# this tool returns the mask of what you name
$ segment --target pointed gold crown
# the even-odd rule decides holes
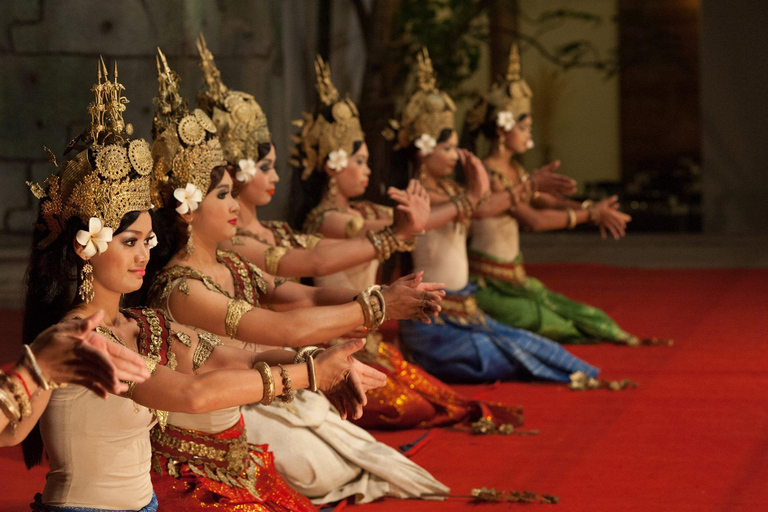
[[[184,188],[187,183],[192,183],[206,195],[211,181],[211,171],[214,167],[225,164],[220,142],[216,136],[217,130],[216,126],[207,114],[201,109],[195,109],[190,115],[186,101],[179,93],[179,75],[171,70],[162,51],[158,48],[157,64],[159,92],[154,101],[156,111],[153,120],[153,136],[152,157],[154,164],[152,191],[153,200],[158,208],[173,200],[172,193],[177,188]]]
[[[333,151],[344,150],[350,157],[354,152],[354,143],[365,139],[361,126],[357,107],[348,96],[341,99],[339,92],[333,84],[329,65],[318,55],[315,62],[316,80],[316,88],[320,102],[316,115],[304,112],[303,119],[293,123],[302,129],[300,135],[293,138],[297,146],[291,149],[291,165],[302,171],[302,179],[307,180],[314,170],[321,169],[328,155]]]
[[[36,227],[49,233],[39,245],[42,249],[57,238],[72,217],[78,217],[86,226],[92,217],[100,218],[104,226],[117,230],[125,214],[134,211],[150,210],[150,174],[152,170],[152,161],[149,145],[142,139],[129,140],[128,136],[132,133],[132,125],[124,123],[123,116],[128,100],[123,95],[124,87],[117,81],[118,73],[115,63],[113,80],[109,79],[105,62],[101,58],[98,64],[98,80],[92,89],[95,99],[87,108],[91,118],[90,126],[68,146],[67,152],[74,149],[81,150],[62,170],[46,179],[43,186],[35,183],[27,182],[33,193],[40,201],[40,209],[46,225]],[[44,148],[51,163],[58,167],[55,156],[48,148]]]
[[[384,131],[384,137],[395,141],[394,149],[402,149],[408,147],[423,134],[427,134],[437,140],[444,129],[455,129],[455,114],[456,108],[454,102],[446,93],[439,90],[437,86],[436,75],[427,49],[423,47],[416,55],[416,64],[410,73],[415,74],[415,90],[410,96],[405,107],[400,114],[400,120],[390,120],[390,127]]]
[[[234,166],[242,159],[251,159],[258,162],[258,148],[260,144],[272,142],[265,113],[253,96],[243,92],[231,90],[224,85],[211,53],[207,47],[204,37],[201,33],[196,43],[200,57],[200,66],[203,70],[205,86],[198,96],[198,104],[212,119],[218,130],[218,135],[226,160]]]
[[[479,102],[468,111],[466,118],[466,124],[469,129],[474,131],[484,122],[492,120],[494,122],[500,112],[511,112],[517,121],[523,114],[530,114],[533,94],[530,87],[521,75],[521,63],[518,45],[515,41],[511,47],[506,75],[503,80],[498,81],[492,85],[488,94]]]

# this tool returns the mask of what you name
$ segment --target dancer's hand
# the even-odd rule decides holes
[[[577,184],[576,180],[564,175],[554,172],[559,168],[561,164],[560,160],[556,160],[535,170],[531,175],[531,180],[535,183],[537,190],[557,196],[569,196],[575,193]]]
[[[599,227],[602,238],[606,239],[609,233],[617,240],[625,236],[627,223],[632,220],[631,216],[624,213],[619,210],[618,196],[612,196],[597,203],[595,207],[599,213],[600,218],[597,224]]]
[[[430,215],[430,201],[428,193],[421,183],[414,179],[410,181],[406,190],[398,189],[394,187],[390,187],[387,192],[389,197],[398,203],[395,209],[392,229],[396,235],[403,240],[407,240],[424,230]]]
[[[401,277],[382,292],[385,298],[387,314],[390,318],[419,320],[427,324],[431,323],[431,317],[437,316],[441,310],[439,304],[445,295],[445,284],[439,283],[423,282],[423,272],[418,272]]]
[[[141,356],[127,348],[116,343],[109,341],[94,331],[103,318],[103,311],[81,320],[69,320],[55,325],[42,332],[30,346],[44,375],[56,383],[71,383],[81,385],[90,389],[103,398],[109,393],[120,394],[128,390],[128,386],[120,381],[144,382],[150,375]]]
[[[356,360],[352,355],[365,346],[365,339],[355,339],[340,345],[336,345],[319,354],[316,359],[316,370],[319,389],[323,391],[331,402],[337,409],[343,419],[351,418],[356,419],[362,416],[363,408],[367,403],[366,391],[386,385],[386,375]]]
[[[490,190],[490,181],[485,167],[482,160],[466,149],[458,149],[459,158],[464,168],[467,179],[467,196],[475,207]]]

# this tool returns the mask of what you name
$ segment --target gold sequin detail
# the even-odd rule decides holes
[[[228,300],[225,322],[226,335],[232,338],[236,338],[240,320],[246,313],[253,309],[253,306],[247,302],[242,300],[232,298]]]
[[[206,362],[213,352],[214,348],[223,344],[222,343],[217,335],[206,332],[198,332],[198,343],[193,354],[193,370],[196,371]]]

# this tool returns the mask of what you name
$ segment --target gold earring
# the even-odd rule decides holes
[[[191,255],[194,251],[193,233],[191,224],[188,224],[188,230],[187,228],[188,235],[188,239],[186,244],[185,251],[186,255]]]
[[[82,301],[86,304],[90,303],[93,299],[94,295],[93,278],[93,268],[89,261],[87,261],[81,270],[80,275],[81,283],[78,289],[78,293]]]
[[[335,176],[331,176],[329,180],[325,199],[327,202],[331,202],[335,201],[335,199],[338,193],[338,185]]]

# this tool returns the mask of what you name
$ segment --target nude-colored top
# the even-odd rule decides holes
[[[316,286],[335,286],[349,288],[353,289],[357,291],[362,291],[375,284],[379,265],[379,260],[374,260],[333,274],[314,278],[314,282]]]
[[[469,245],[471,249],[481,252],[501,261],[510,262],[514,260],[520,252],[519,235],[519,224],[515,218],[507,214],[499,216],[480,220],[474,220],[472,226],[472,234]]]
[[[463,289],[468,283],[468,262],[466,246],[467,232],[466,228],[449,223],[417,238],[413,258],[415,271],[424,271],[423,281],[444,283],[448,291],[457,291]]]
[[[153,492],[150,476],[151,452],[149,430],[155,422],[153,414],[146,408],[126,398],[113,396],[104,401],[82,386],[71,385],[54,391],[47,408],[40,419],[41,434],[50,463],[42,499],[43,503],[54,506],[85,507],[112,510],[139,510],[151,501]]]
[[[231,407],[225,409],[199,414],[175,413],[169,414],[168,423],[178,428],[196,430],[201,432],[213,434],[221,432],[230,428],[238,422],[240,417],[240,411],[239,407]],[[170,307],[170,293],[164,305],[164,310],[168,319],[175,322]],[[172,288],[174,288],[180,283],[181,279],[178,279],[172,282]]]

